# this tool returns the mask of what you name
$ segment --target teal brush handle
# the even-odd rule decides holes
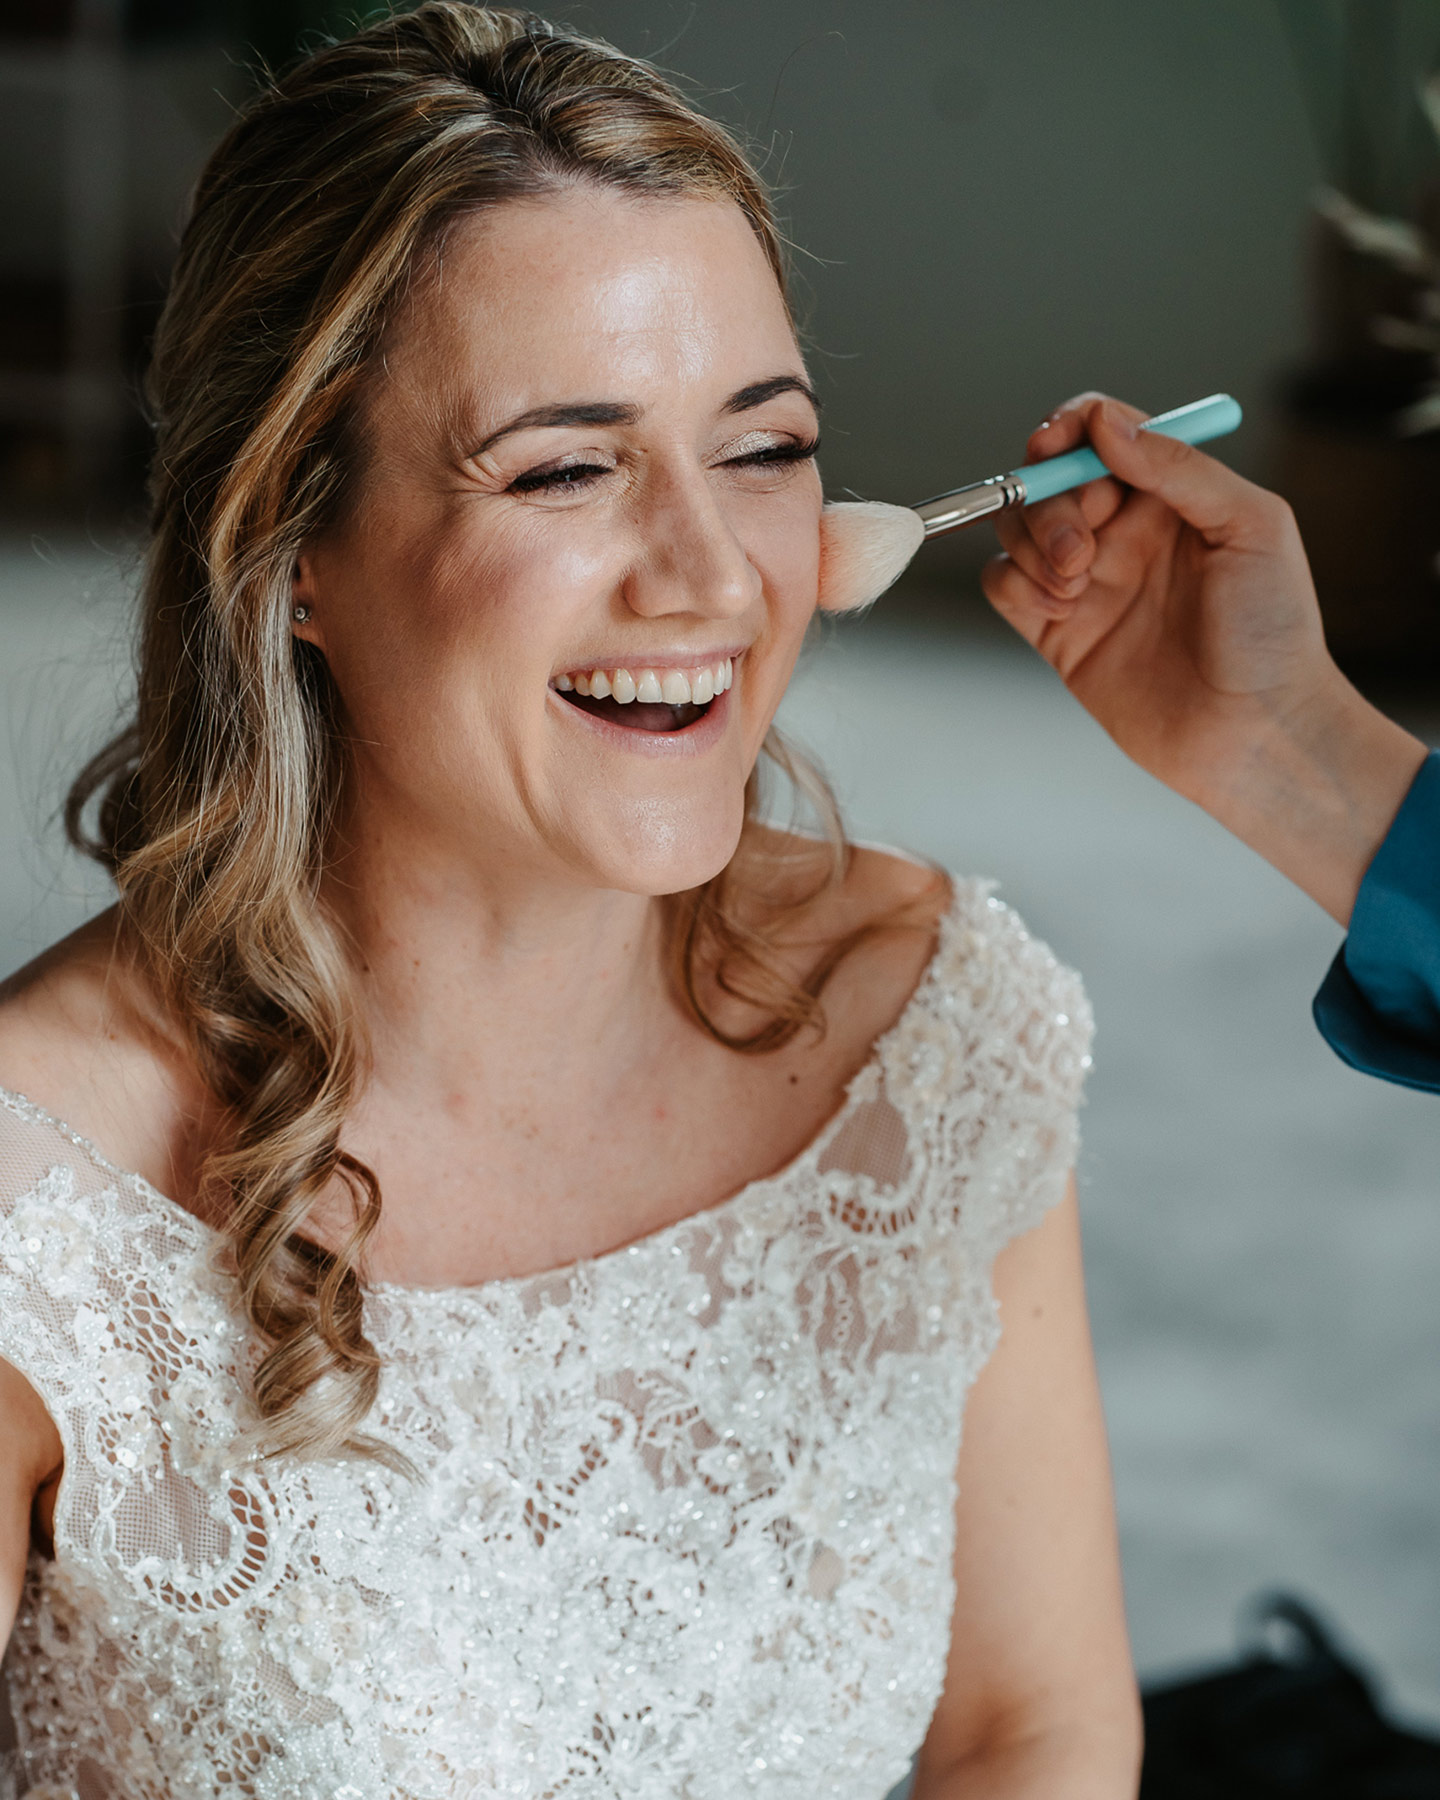
[[[1241,423],[1242,409],[1229,395],[1218,394],[1152,418],[1141,427],[1194,446],[1233,432]],[[1091,448],[1083,448],[1014,470],[1010,478],[1024,484],[1026,505],[1050,498],[1107,474],[1108,470]]]
[[[948,534],[1009,508],[1044,500],[1106,475],[1109,471],[1091,448],[1083,448],[945,493],[914,508],[928,538]],[[1242,421],[1241,407],[1231,396],[1219,394],[1146,420],[1141,427],[1194,445],[1234,431]]]

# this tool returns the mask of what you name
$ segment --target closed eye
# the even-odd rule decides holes
[[[821,447],[818,435],[807,441],[771,444],[754,451],[728,460],[726,466],[762,466],[801,462],[813,458]]]
[[[515,478],[508,486],[511,493],[573,492],[590,487],[596,480],[613,472],[612,465],[571,463],[529,471]],[[721,467],[769,467],[803,462],[812,459],[820,449],[819,435],[808,440],[768,444],[756,450],[725,460]]]
[[[509,484],[509,491],[516,493],[574,490],[589,486],[596,478],[611,472],[609,465],[588,465],[581,463],[531,471],[518,477]]]

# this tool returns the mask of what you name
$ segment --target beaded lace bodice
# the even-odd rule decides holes
[[[999,1334],[989,1274],[997,1250],[1062,1194],[1089,1032],[1080,986],[979,883],[959,883],[933,959],[898,1023],[879,1040],[836,1117],[784,1171],[625,1248],[546,1274],[461,1289],[372,1288],[366,1316],[385,1368],[370,1429],[409,1457],[419,1482],[368,1461],[258,1461],[247,1446],[243,1375],[254,1354],[215,1233],[21,1098],[0,1094],[0,1349],[44,1398],[65,1443],[52,1558],[33,1556],[6,1668],[18,1742],[16,1791],[43,1800],[379,1800],[734,1800],[742,1794],[875,1800],[904,1775],[941,1691],[952,1605],[953,1484],[965,1394]]]

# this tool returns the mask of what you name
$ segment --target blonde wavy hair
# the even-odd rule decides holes
[[[319,899],[323,860],[347,765],[339,704],[323,659],[290,632],[292,570],[303,543],[339,514],[358,461],[357,405],[382,335],[420,259],[460,215],[582,180],[643,195],[725,197],[741,207],[784,290],[782,243],[763,184],[735,141],[643,63],[521,12],[435,0],[316,51],[252,100],[211,158],[199,182],[149,368],[147,394],[157,433],[151,481],[151,536],[143,579],[137,711],[131,724],[80,773],[66,804],[70,836],[113,871],[124,921],[224,1114],[200,1187],[225,1222],[245,1307],[264,1347],[252,1390],[269,1453],[388,1455],[360,1430],[377,1392],[380,1359],[364,1333],[362,1261],[382,1204],[376,1176],[339,1144],[366,1062],[345,950]],[[863,931],[826,945],[801,981],[788,976],[776,951],[776,922],[842,876],[849,850],[822,781],[773,738],[766,750],[813,797],[824,821],[813,873],[783,903],[759,904],[775,859],[759,823],[757,778],[750,781],[742,843],[731,866],[703,887],[667,901],[675,992],[697,1023],[737,1051],[768,1052],[821,1019],[820,990]],[[326,1251],[304,1233],[313,1205],[338,1178],[349,1186],[354,1210],[346,1241]],[[757,1007],[760,1024],[743,1037],[721,1031],[703,997],[718,990]]]

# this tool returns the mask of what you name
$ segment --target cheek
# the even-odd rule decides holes
[[[820,574],[820,543],[819,512],[811,519],[807,519],[805,531],[790,534],[776,570],[777,591],[783,595],[782,604],[788,617],[792,615],[799,620],[802,628],[807,624],[816,607]]]
[[[762,574],[768,607],[768,631],[778,660],[784,660],[786,674],[816,610],[820,576],[820,541],[819,504],[786,521],[783,529],[771,529],[749,545],[750,555]]]
[[[439,525],[416,540],[384,544],[382,527],[351,563],[359,578],[348,582],[325,632],[325,650],[346,703],[359,715],[400,712],[409,730],[424,732],[428,721],[466,699],[493,691],[518,695],[532,688],[541,700],[558,646],[613,574],[599,550],[519,531],[511,541],[476,544]]]

